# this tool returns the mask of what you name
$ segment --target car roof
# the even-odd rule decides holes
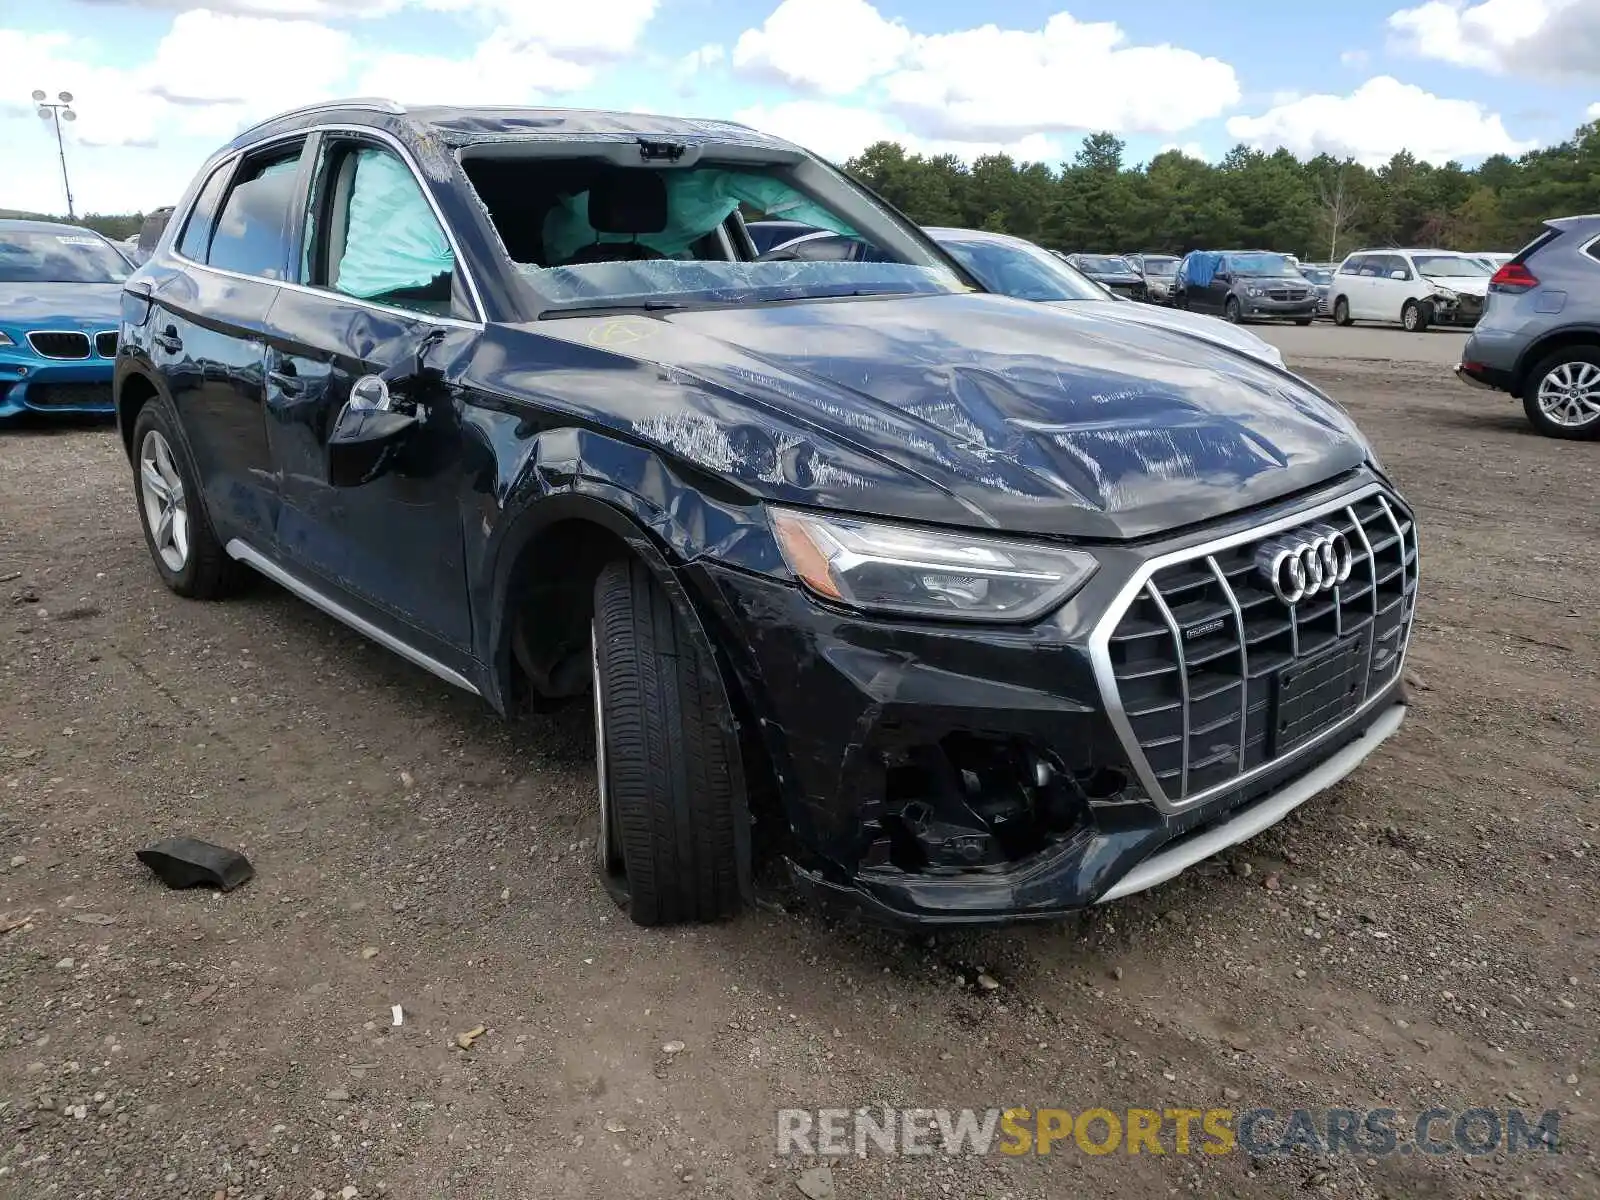
[[[82,235],[102,236],[95,230],[82,226],[64,223],[24,219],[0,219],[0,232],[14,231]]]
[[[606,110],[513,106],[487,106],[403,105],[385,98],[357,97],[311,105],[275,115],[239,133],[227,149],[244,148],[268,136],[335,120],[386,128],[404,124],[414,135],[431,136],[453,145],[527,137],[567,138],[589,136],[636,136],[717,141],[798,150],[795,145],[734,122]]]

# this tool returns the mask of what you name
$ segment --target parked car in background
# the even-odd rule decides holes
[[[1146,286],[1143,276],[1121,256],[1096,254],[1072,253],[1064,255],[1064,260],[1084,275],[1114,294],[1132,300],[1146,300]]]
[[[20,220],[0,220],[0,422],[30,411],[42,413],[111,413],[113,409],[111,386],[123,282],[135,269],[114,242],[80,226]]]
[[[248,128],[203,165],[152,257],[126,284],[116,383],[119,425],[154,571],[178,595],[219,598],[246,564],[422,668],[508,712],[528,702],[594,701],[597,784],[588,823],[601,876],[641,925],[718,919],[749,897],[754,840],[784,848],[799,884],[907,925],[956,925],[1057,915],[1149,888],[1259,832],[1356,768],[1405,718],[1405,661],[1418,587],[1415,519],[1346,412],[1306,381],[1191,335],[1089,313],[979,291],[935,243],[817,156],[739,125],[619,112],[401,106],[367,99],[319,105]],[[801,221],[871,243],[878,260],[756,261],[745,214]]]
[[[1213,318],[1135,302],[1108,293],[1057,256],[1025,239],[973,230],[933,227],[925,231],[989,291],[1021,299],[1056,305],[1109,318],[1173,330],[1242,352],[1280,369],[1285,366],[1280,350],[1251,332]],[[1097,306],[1086,310],[1085,303]]]
[[[146,215],[137,238],[137,253],[134,261],[141,264],[148,258],[164,232],[173,212],[173,206],[162,206]]]
[[[1316,316],[1331,316],[1331,288],[1334,271],[1319,264],[1301,264],[1298,271],[1316,290],[1317,301]]]
[[[1140,254],[1122,256],[1144,280],[1146,288],[1146,297],[1150,302],[1163,305],[1171,303],[1173,286],[1179,261],[1178,256],[1159,254]]]
[[[1318,304],[1315,289],[1285,255],[1261,250],[1197,251],[1184,255],[1175,278],[1175,304],[1188,310],[1219,315],[1231,323],[1263,319],[1290,319],[1303,326],[1312,323]]]
[[[1514,256],[1510,254],[1498,252],[1466,252],[1463,256],[1483,264],[1492,273],[1511,260]]]
[[[1426,249],[1358,250],[1341,262],[1332,287],[1334,320],[1341,326],[1363,321],[1398,324],[1409,331],[1422,331],[1435,324],[1473,326],[1481,316],[1491,271],[1482,264],[1454,252]]]
[[[784,220],[759,220],[750,222],[745,226],[752,239],[758,254],[763,254],[788,241],[820,232],[815,227],[798,221]]]
[[[1489,281],[1486,308],[1463,349],[1457,375],[1464,381],[1504,391],[1521,399],[1529,422],[1541,433],[1556,438],[1589,439],[1600,437],[1600,214],[1548,220],[1542,233],[1498,270]]]

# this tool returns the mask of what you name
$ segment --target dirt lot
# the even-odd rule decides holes
[[[1408,1156],[1086,1155],[1067,1142],[1046,1158],[845,1158],[832,1166],[837,1197],[1281,1196],[1597,1196],[1600,729],[1600,447],[1539,439],[1508,400],[1459,388],[1438,365],[1322,361],[1310,374],[1351,407],[1420,512],[1424,604],[1410,662],[1416,704],[1404,730],[1354,777],[1230,857],[1158,890],[1060,925],[909,942],[774,905],[721,927],[665,934],[633,929],[602,893],[578,844],[593,796],[586,711],[515,728],[267,584],[223,605],[194,605],[167,594],[148,565],[115,435],[102,428],[15,431],[0,438],[0,830],[0,1143],[0,1195],[24,1197],[484,1197],[800,1197],[800,1172],[819,1162],[775,1157],[775,1109],[787,1106],[1397,1108],[1403,1127],[1426,1107],[1561,1110],[1561,1154]],[[228,896],[165,891],[132,857],[149,840],[183,831],[245,848],[259,876]],[[466,1051],[455,1035],[482,1025],[488,1030]]]

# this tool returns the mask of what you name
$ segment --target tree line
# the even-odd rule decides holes
[[[1323,154],[1304,162],[1282,148],[1270,154],[1239,145],[1215,165],[1169,150],[1138,166],[1125,164],[1125,143],[1108,132],[1088,136],[1072,161],[1056,168],[995,153],[966,164],[954,156],[909,154],[895,142],[876,142],[844,166],[921,225],[966,227],[1017,235],[1057,250],[1182,253],[1199,248],[1259,248],[1295,254],[1307,261],[1334,260],[1365,246],[1436,246],[1468,251],[1515,251],[1530,241],[1546,218],[1600,211],[1600,121],[1580,127],[1566,142],[1519,156],[1494,155],[1470,170],[1453,161],[1436,167],[1402,151],[1376,169]]]
[[[1517,157],[1494,155],[1471,170],[1451,161],[1438,168],[1402,151],[1378,169],[1323,154],[1304,162],[1284,149],[1268,154],[1239,145],[1215,165],[1170,150],[1139,166],[1125,164],[1125,143],[1108,132],[1088,136],[1070,164],[1020,163],[1003,154],[985,155],[968,164],[952,155],[909,154],[895,142],[876,142],[844,166],[921,224],[958,226],[1014,234],[1056,249],[1182,253],[1195,248],[1261,248],[1296,254],[1306,261],[1335,260],[1360,246],[1440,246],[1473,251],[1513,251],[1527,243],[1547,217],[1600,211],[1600,121],[1580,127],[1568,141]],[[144,214],[87,214],[77,222],[116,240],[139,231]],[[0,210],[0,217],[60,218]]]

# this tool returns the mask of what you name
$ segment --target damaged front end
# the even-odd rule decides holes
[[[1037,621],[1006,624],[916,620],[851,611],[785,581],[703,561],[685,569],[708,606],[781,795],[795,877],[810,891],[846,901],[891,924],[918,926],[1050,918],[1153,885],[1269,825],[1352,769],[1398,726],[1404,710],[1401,670],[1415,596],[1417,543],[1399,499],[1371,480],[1230,522],[1224,530],[1154,545],[1099,548],[1100,569],[1069,601]],[[1284,605],[1254,568],[1258,549],[1305,532],[1350,553],[1345,579],[1302,608]],[[1170,628],[1147,619],[1164,610],[1172,616]]]

